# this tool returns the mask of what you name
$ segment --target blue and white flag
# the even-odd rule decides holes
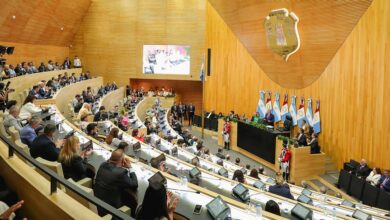
[[[266,114],[267,110],[266,111],[265,100],[264,102],[265,95],[264,91],[260,91],[260,98],[258,102],[257,109],[256,111],[259,112],[260,116],[260,118],[264,118]]]
[[[201,65],[200,75],[200,79],[203,83],[204,79],[204,65],[205,59],[204,57]]]
[[[279,97],[279,93],[276,92],[275,95],[275,99],[273,105],[273,113],[275,121],[276,122],[280,121],[281,120],[281,116],[279,100],[280,99]]]
[[[306,117],[306,121],[312,128],[313,124],[313,120],[312,105],[312,99],[310,98],[309,97],[307,102]]]
[[[313,119],[313,128],[315,134],[316,132],[316,134],[321,132],[320,115],[320,102],[318,99],[316,102],[316,108]]]
[[[292,118],[293,124],[293,126],[297,125],[297,121],[296,106],[296,96],[292,96],[291,98],[291,102],[289,110],[289,112]]]
[[[289,113],[288,102],[288,96],[286,93],[284,96],[284,99],[281,111],[281,118],[283,122],[285,121],[286,117]]]
[[[303,121],[305,118],[304,102],[304,98],[302,97],[301,96],[300,103],[297,114],[297,120],[299,128],[303,127],[302,126]]]

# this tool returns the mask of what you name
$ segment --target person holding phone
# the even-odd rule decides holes
[[[88,175],[87,164],[87,160],[88,156],[92,153],[92,149],[88,148],[80,151],[80,142],[78,136],[72,135],[66,139],[64,145],[61,150],[59,154],[58,161],[62,164],[63,172],[65,179],[71,178],[76,182],[86,177],[94,178],[94,175]]]
[[[11,82],[9,80],[6,85],[4,83],[0,82],[0,110],[2,110],[9,109],[9,108],[17,103],[15,100],[8,100],[8,94],[15,91],[13,90],[15,89],[10,89],[9,86]]]

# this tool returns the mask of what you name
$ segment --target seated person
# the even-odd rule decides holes
[[[112,146],[113,147],[118,147],[121,142],[120,138],[119,137],[119,129],[115,127],[111,129],[109,134],[107,136],[105,140],[105,141],[107,144]]]
[[[383,175],[380,180],[379,182],[380,184],[380,189],[386,191],[384,192],[390,193],[390,170],[385,170],[383,173]]]
[[[366,180],[368,182],[372,185],[374,186],[378,186],[381,176],[381,172],[380,168],[373,168],[373,169],[367,177]]]
[[[273,200],[268,200],[265,206],[265,211],[272,213],[276,215],[281,216],[279,205]]]
[[[233,175],[232,179],[239,182],[239,183],[246,184],[247,184],[246,180],[242,171],[240,170],[236,170]]]
[[[218,148],[218,150],[216,154],[215,155],[220,158],[223,159],[225,159],[225,155],[223,153],[223,149],[222,148]]]
[[[291,193],[289,188],[288,185],[283,184],[283,179],[281,178],[277,178],[276,180],[276,184],[272,186],[270,186],[268,191],[277,195],[290,199],[294,199],[294,198]]]
[[[99,126],[95,123],[89,123],[87,126],[86,131],[88,136],[89,136],[102,142],[106,141],[100,137],[99,137],[98,133],[98,129],[97,126]]]
[[[41,113],[42,109],[35,105],[34,102],[36,99],[36,97],[34,96],[28,95],[30,96],[27,96],[20,110],[20,112],[19,117],[22,119],[28,119],[32,117],[32,115]]]
[[[35,139],[37,136],[36,129],[40,127],[41,119],[39,116],[33,116],[29,121],[29,123],[21,129],[20,136],[22,143],[26,144],[29,148],[31,148],[31,144]]]
[[[274,116],[271,111],[271,109],[268,109],[268,110],[264,118],[263,119],[263,123],[271,126],[274,126],[274,122],[275,120]]]
[[[84,117],[85,116],[87,116],[92,115],[91,106],[89,103],[83,103],[83,105],[81,109],[79,110],[77,118],[80,119]]]
[[[95,181],[94,189],[94,195],[98,198],[111,205],[116,208],[119,208],[125,205],[129,206],[134,214],[137,206],[136,198],[133,198],[128,192],[136,193],[138,186],[138,182],[137,177],[135,173],[131,168],[130,159],[125,156],[124,151],[119,149],[112,152],[110,159],[106,162],[102,163],[98,170]],[[107,214],[107,213],[104,209],[98,208],[98,212],[101,217]],[[131,197],[134,201],[130,201]]]
[[[47,124],[44,129],[44,132],[36,138],[34,140],[31,144],[30,153],[33,158],[41,157],[42,158],[49,161],[57,161],[58,159],[59,154],[60,150],[59,149],[62,145],[63,144],[63,140],[58,140],[57,144],[53,142],[53,138],[54,134],[56,131],[56,126],[53,124]]]
[[[75,181],[78,181],[86,177],[87,177],[87,157],[92,153],[92,149],[84,150],[80,151],[80,142],[78,136],[72,135],[66,139],[64,145],[60,151],[58,160],[62,165],[64,177],[67,179],[71,178]],[[94,178],[93,172],[89,173],[93,175],[88,175],[88,177]]]
[[[99,111],[95,114],[94,119],[95,122],[99,121],[103,121],[107,119],[108,119],[108,115],[104,106],[100,106]]]
[[[317,154],[321,153],[320,148],[318,141],[318,139],[317,134],[314,133],[310,136],[312,136],[311,140],[308,143],[309,147],[310,145],[311,150],[311,154]]]
[[[370,172],[370,168],[369,168],[365,159],[361,159],[360,164],[359,166],[355,168],[354,172],[357,177],[365,179],[369,174]]]
[[[259,176],[258,170],[255,168],[253,168],[250,172],[249,176],[250,176],[256,179],[260,179]]]
[[[235,161],[235,165],[240,166],[242,166],[240,162],[240,158],[238,156]]]
[[[84,105],[84,101],[82,97],[80,97],[77,99],[77,103],[74,104],[73,108],[75,113],[79,113],[79,112],[83,106]]]
[[[4,117],[4,119],[3,123],[6,130],[9,134],[9,129],[12,125],[19,133],[22,129],[22,126],[20,122],[19,122],[17,118],[18,118],[20,112],[18,107],[16,105],[12,105],[9,110],[9,114]]]
[[[304,135],[304,131],[301,127],[301,129],[299,129],[299,132],[296,138],[295,139],[299,147],[300,146],[307,146],[307,139],[305,133]]]
[[[251,121],[251,122],[258,123],[260,121],[260,117],[259,112],[257,112],[252,116]]]
[[[160,183],[151,182],[146,190],[143,200],[142,205],[140,205],[136,213],[136,220],[148,220],[153,219],[170,220],[174,220],[173,215],[178,203],[178,198],[174,197],[173,193],[167,191],[164,185]]]
[[[144,134],[141,134],[138,129],[134,129],[132,132],[132,137],[133,137],[138,140],[142,142],[144,142]]]

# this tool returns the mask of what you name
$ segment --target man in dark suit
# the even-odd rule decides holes
[[[193,119],[195,111],[195,106],[191,103],[190,103],[187,109],[188,109],[188,117],[189,123],[188,121],[189,125],[188,123],[189,126],[193,124]]]
[[[291,193],[290,190],[289,186],[287,184],[283,184],[283,181],[279,178],[276,179],[276,184],[272,186],[269,187],[269,192],[275,194],[289,199],[293,199],[294,201],[294,198]]]
[[[360,166],[356,167],[355,172],[356,176],[364,179],[368,176],[370,172],[370,168],[369,168],[365,159],[362,159],[360,162]]]
[[[111,156],[109,160],[101,165],[97,173],[95,182],[94,191],[94,195],[98,198],[111,205],[116,208],[120,208],[121,206],[126,205],[130,207],[132,211],[132,215],[134,216],[137,205],[136,193],[138,186],[138,182],[137,177],[135,173],[131,168],[130,160],[126,158],[124,153],[122,149],[118,149],[113,151]],[[98,212],[100,216],[103,216],[108,213],[104,210],[98,208]]]
[[[385,170],[383,173],[383,174],[379,182],[380,184],[380,189],[384,190],[386,192],[390,193],[390,170]]]
[[[53,142],[53,138],[54,134],[56,131],[56,126],[53,124],[47,124],[44,129],[44,133],[35,138],[33,142],[31,144],[30,153],[33,158],[41,157],[42,158],[49,161],[57,161],[59,154],[60,150],[59,147],[63,145],[63,140],[59,140],[57,144],[57,145]]]
[[[185,105],[183,105],[180,101],[180,105],[179,103],[177,110],[178,120],[180,120],[181,123],[183,123],[183,119],[185,110]]]
[[[264,118],[263,117],[263,122],[266,124],[271,125],[269,126],[274,126],[274,116],[271,111],[271,109],[268,109],[268,110]]]
[[[100,110],[94,115],[94,122],[103,121],[107,119],[108,119],[108,112],[107,114],[106,110],[104,106],[102,106],[98,109]]]
[[[320,152],[320,147],[318,141],[317,134],[313,133],[311,136],[312,138],[308,143],[308,144],[311,148],[311,154],[319,154]]]
[[[307,139],[305,133],[304,135],[304,131],[301,127],[299,130],[299,133],[296,139],[298,145],[301,146],[307,146]]]

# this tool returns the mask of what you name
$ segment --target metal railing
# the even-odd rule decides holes
[[[8,156],[9,158],[13,157],[15,153],[25,159],[37,169],[41,171],[45,174],[50,178],[50,190],[51,194],[56,193],[57,191],[57,187],[58,183],[64,186],[68,190],[72,191],[89,202],[95,205],[99,208],[101,208],[108,212],[108,214],[112,215],[113,219],[132,220],[132,218],[121,211],[108,204],[94,196],[87,193],[84,190],[70,182],[53,171],[41,164],[25,152],[13,142],[7,138],[0,134],[0,137],[5,144],[8,145]]]

